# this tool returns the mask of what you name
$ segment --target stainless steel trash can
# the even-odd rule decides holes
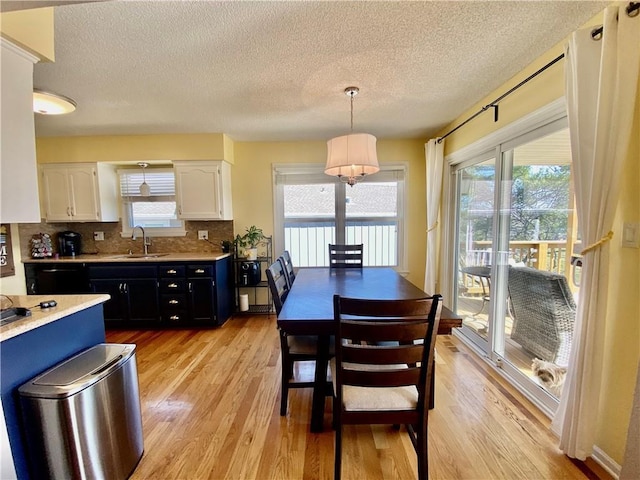
[[[136,345],[124,344],[99,344],[63,362],[19,387],[19,393],[27,437],[30,467],[34,478],[77,479],[126,479],[131,475],[143,453],[143,440],[135,349]]]

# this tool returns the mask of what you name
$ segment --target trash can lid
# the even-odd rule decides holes
[[[134,354],[136,345],[132,344],[98,344],[70,358],[39,375],[23,385],[19,389],[19,394],[23,396],[46,398],[58,398],[65,397],[75,394],[100,380],[116,369],[130,357]]]

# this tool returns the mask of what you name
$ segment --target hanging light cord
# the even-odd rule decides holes
[[[351,111],[350,116],[350,133],[353,133],[353,104],[355,93],[354,91],[353,91],[349,93],[350,99],[350,107]]]

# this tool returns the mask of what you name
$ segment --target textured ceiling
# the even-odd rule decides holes
[[[235,140],[323,140],[349,132],[349,100],[342,91],[349,85],[359,86],[361,92],[354,100],[354,129],[384,138],[428,138],[604,8],[608,2],[580,1],[455,1],[435,2],[330,1],[260,2],[238,1],[114,1],[55,6],[55,35],[56,63],[35,65],[34,87],[69,96],[78,102],[76,113],[51,118],[36,115],[37,136],[182,133],[225,133]]]

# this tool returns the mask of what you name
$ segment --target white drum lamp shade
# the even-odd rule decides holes
[[[328,153],[325,173],[329,175],[353,179],[367,175],[373,174],[379,171],[376,148],[376,137],[372,135],[363,133],[361,134],[351,134],[333,138],[327,142]],[[352,185],[351,181],[347,182]]]

